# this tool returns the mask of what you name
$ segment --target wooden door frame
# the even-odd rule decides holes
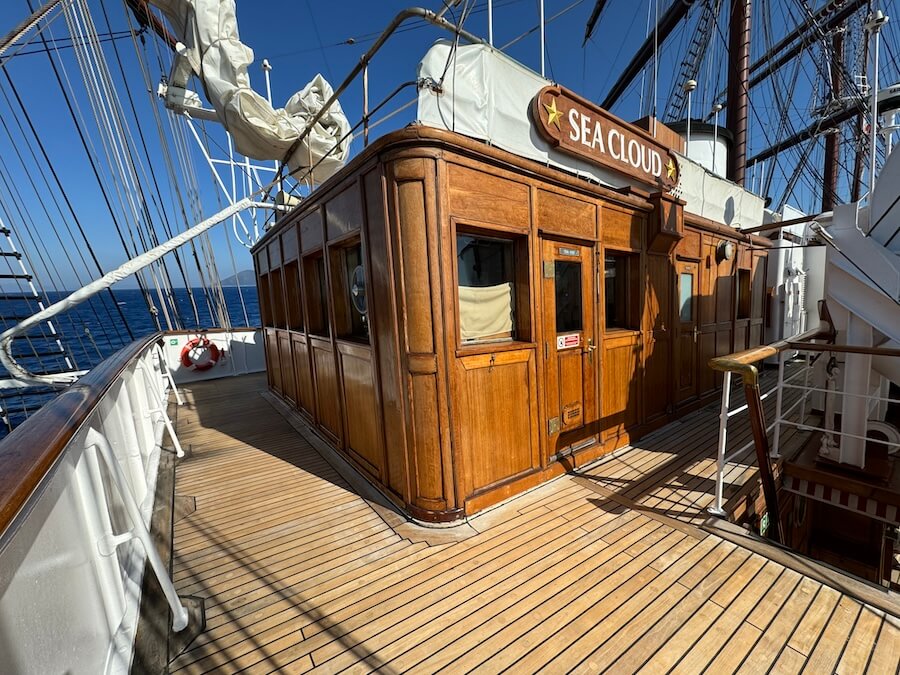
[[[543,275],[544,260],[551,261],[564,258],[557,254],[547,260],[547,250],[556,246],[581,248],[581,255],[578,259],[585,267],[582,273],[583,313],[590,312],[582,330],[581,354],[584,362],[588,340],[593,339],[592,363],[592,383],[590,390],[593,406],[590,412],[582,402],[582,425],[571,432],[594,428],[589,434],[594,444],[601,444],[600,424],[602,407],[600,397],[600,379],[602,346],[599,320],[601,295],[598,275],[599,245],[598,241],[582,240],[541,231],[536,239],[538,252],[537,270],[539,310],[540,342],[538,349],[541,356],[542,367],[539,374],[540,390],[540,403],[543,410],[540,433],[542,452],[542,461],[548,463],[569,455],[573,451],[560,452],[550,444],[549,422],[555,415],[549,404],[548,398],[550,394],[548,382],[553,371],[554,389],[558,396],[559,388],[557,366],[551,372],[549,353],[556,353],[555,339],[555,301],[553,305],[554,311],[550,316],[546,299],[548,278]],[[575,452],[592,445],[586,441],[578,448],[580,441],[574,441]],[[552,438],[561,439],[565,433],[556,433]],[[553,330],[549,330],[548,321],[553,321]]]
[[[689,267],[693,278],[693,284],[691,297],[692,309],[691,313],[693,326],[692,393],[682,399],[677,376],[672,378],[673,386],[673,407],[676,408],[694,401],[700,396],[700,318],[699,314],[700,304],[699,298],[701,285],[699,261],[691,259],[675,259],[674,268],[675,274],[674,291],[675,303],[673,307],[673,326],[674,330],[673,351],[674,365],[677,369],[681,364],[679,349],[683,323],[681,319],[680,294],[680,281],[683,268]]]

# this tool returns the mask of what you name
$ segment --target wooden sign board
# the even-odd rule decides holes
[[[603,109],[559,86],[547,86],[540,91],[533,101],[532,112],[534,122],[540,134],[555,148],[624,174],[667,192],[677,185],[679,168],[676,158],[667,147],[642,130],[618,119]]]

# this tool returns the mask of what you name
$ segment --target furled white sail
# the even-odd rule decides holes
[[[166,15],[179,41],[180,56],[189,64],[190,70],[201,79],[208,99],[215,109],[217,117],[233,137],[237,152],[257,160],[282,159],[294,148],[288,164],[295,176],[302,177],[307,167],[314,167],[310,182],[321,183],[341,168],[349,157],[351,137],[349,122],[336,100],[302,141],[296,144],[303,131],[333,93],[332,86],[319,74],[298,93],[291,97],[284,108],[273,109],[269,102],[251,88],[248,68],[254,58],[253,51],[239,40],[234,0],[149,0]],[[186,81],[169,83],[184,88]]]

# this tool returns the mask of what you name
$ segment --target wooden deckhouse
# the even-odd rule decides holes
[[[613,190],[451,132],[415,125],[379,139],[271,229],[254,249],[271,389],[302,413],[311,427],[414,519],[431,522],[455,521],[607,453],[695,408],[716,389],[717,377],[706,365],[709,358],[761,343],[763,332],[766,241],[684,212],[683,203],[654,186]]]

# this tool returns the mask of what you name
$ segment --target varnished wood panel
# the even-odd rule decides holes
[[[277,392],[282,393],[281,361],[279,355],[279,349],[277,331],[268,327],[265,331],[266,337],[266,356],[268,360],[268,365],[267,369],[270,383]]]
[[[410,180],[397,183],[398,225],[401,248],[406,319],[405,325],[407,341],[407,350],[411,352],[434,353],[433,322],[430,272],[428,262],[428,237],[426,229],[425,184],[423,180]]]
[[[264,274],[269,271],[269,267],[267,249],[264,247],[257,252],[254,257],[258,274]]]
[[[536,205],[537,215],[536,226],[539,231],[571,237],[584,240],[595,240],[597,236],[597,207],[595,203],[544,190],[536,189]]]
[[[289,401],[296,404],[297,398],[294,363],[290,333],[284,330],[278,330],[277,337],[279,352],[281,377],[282,393]]]
[[[299,226],[301,250],[304,253],[320,248],[323,244],[323,220],[321,212],[321,206],[312,211],[301,220]]]
[[[277,236],[274,240],[269,243],[267,247],[270,270],[274,270],[280,267],[282,263],[282,256],[280,244],[280,240]]]
[[[341,370],[347,419],[347,446],[357,457],[362,459],[365,467],[376,478],[381,480],[383,476],[383,450],[375,388],[376,384],[371,349],[367,346],[339,343],[338,348],[341,360]]]
[[[365,174],[364,185],[371,284],[369,291],[370,310],[369,315],[370,334],[378,363],[381,400],[381,412],[386,453],[385,481],[388,488],[399,495],[408,496],[406,443],[407,439],[403,415],[405,392],[401,384],[399,343],[397,309],[395,298],[394,255],[388,233],[385,212],[385,199],[382,174],[378,169]]]
[[[715,332],[702,332],[699,338],[700,343],[699,350],[699,383],[701,395],[708,393],[716,387],[717,383],[717,374],[708,365],[710,360],[716,356],[716,336]]]
[[[360,190],[358,184],[354,181],[345,189],[325,203],[325,217],[327,225],[328,242],[360,229],[363,220],[362,215],[362,204]]]
[[[725,323],[733,321],[735,314],[735,259],[729,261],[724,259],[718,266],[714,291],[716,312],[716,323]]]
[[[435,374],[409,375],[411,393],[412,421],[412,430],[415,466],[413,470],[414,490],[412,497],[413,504],[420,508],[430,510],[442,510],[448,507],[445,491],[445,467],[442,460],[439,428],[437,378]]]
[[[627,331],[623,331],[619,334],[606,332],[603,342],[603,360],[601,369],[602,387],[601,401],[603,414],[602,423],[605,440],[614,437],[637,424],[640,419],[641,403],[640,396],[641,392],[640,363],[641,354],[640,333]]]
[[[684,238],[678,244],[676,248],[675,254],[679,257],[691,259],[699,259],[701,256],[701,241],[702,237],[700,233],[695,230],[685,227]]]
[[[281,243],[284,262],[288,262],[297,258],[299,254],[299,247],[297,229],[294,227],[289,227],[281,235]]]
[[[330,342],[313,338],[311,342],[314,363],[315,385],[317,400],[317,418],[320,427],[336,439],[342,439],[341,400],[339,394],[338,380],[334,355],[332,351]]]
[[[642,242],[642,232],[645,218],[642,214],[631,211],[626,211],[619,208],[604,204],[601,213],[601,237],[605,247],[621,250],[637,250],[641,248]]]
[[[525,184],[496,176],[487,171],[477,170],[451,163],[448,167],[449,190],[448,201],[451,215],[460,219],[473,219],[479,221],[526,228],[530,227],[529,187]]]
[[[307,337],[299,333],[291,333],[291,340],[294,359],[294,367],[297,392],[297,404],[301,411],[305,412],[308,416],[313,417],[315,413],[315,400]]]
[[[535,377],[534,350],[527,350],[470,356],[459,360],[461,367],[460,375],[464,380],[465,408],[460,411],[457,437],[465,471],[465,493],[470,495],[539,466],[539,439],[537,433],[537,391]],[[485,446],[485,439],[490,439],[489,446]]]
[[[672,395],[671,379],[673,322],[674,318],[672,301],[674,273],[671,257],[656,255],[647,255],[647,281],[645,285],[644,314],[645,341],[643,353],[643,369],[637,375],[642,381],[644,396],[644,413],[642,421],[650,421],[667,412]]]

